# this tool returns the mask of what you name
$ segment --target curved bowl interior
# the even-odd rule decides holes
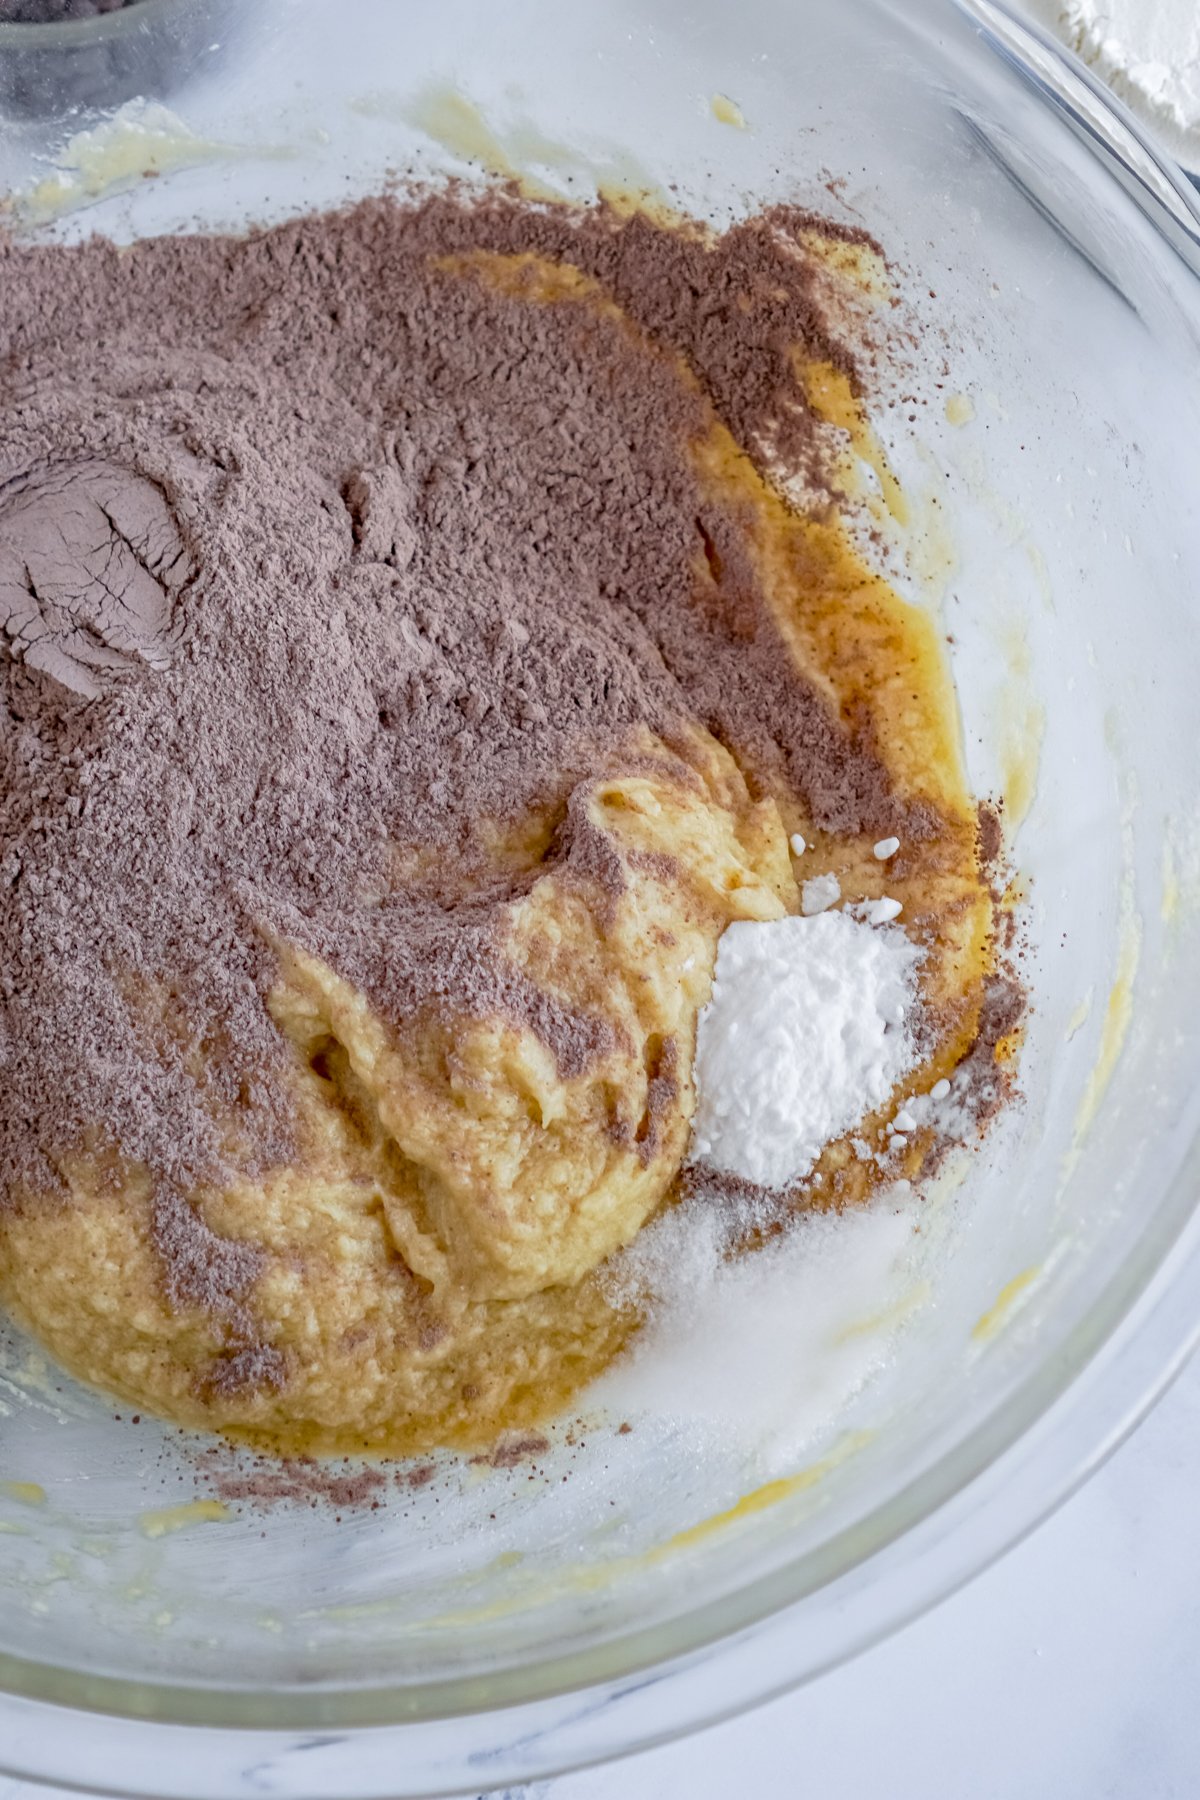
[[[765,1342],[710,1347],[675,1374],[699,1390],[725,1379],[754,1397],[759,1439],[723,1430],[720,1405],[646,1398],[633,1375],[573,1443],[556,1439],[535,1470],[486,1471],[449,1461],[423,1489],[396,1489],[378,1513],[280,1510],[155,1534],[145,1515],[197,1498],[186,1444],[60,1381],[23,1343],[9,1341],[0,1382],[4,1481],[40,1484],[44,1503],[0,1481],[0,1687],[140,1718],[267,1726],[416,1721],[532,1699],[661,1663],[796,1601],[819,1621],[827,1587],[959,1492],[1054,1401],[1151,1280],[1189,1219],[1200,1107],[1200,839],[1194,595],[1200,570],[1200,294],[1184,227],[1173,239],[1124,164],[1073,125],[999,20],[929,0],[746,0],[741,6],[632,0],[398,7],[389,0],[264,0],[253,37],[175,97],[176,121],[141,112],[127,129],[163,134],[162,172],[39,228],[61,237],[244,225],[377,189],[390,170],[472,173],[472,154],[580,192],[598,181],[661,192],[718,224],[773,198],[799,199],[878,234],[923,335],[906,398],[876,420],[914,507],[910,597],[938,610],[950,639],[975,790],[1003,797],[1028,925],[1032,1012],[1022,1068],[1024,1103],[924,1207],[920,1230],[876,1272],[897,1313],[868,1355],[836,1363],[837,1405],[805,1398],[872,1306],[861,1287],[820,1334],[782,1339],[786,1379]],[[83,196],[103,183],[102,148],[44,188],[48,155],[101,119],[84,112],[57,126],[13,125],[0,140],[0,184]],[[746,130],[714,116],[715,94],[735,100]],[[614,1422],[645,1399],[647,1418],[623,1435]]]

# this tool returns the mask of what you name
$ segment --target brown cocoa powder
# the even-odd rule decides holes
[[[390,1470],[374,1465],[344,1462],[341,1466],[305,1456],[271,1457],[213,1446],[196,1456],[197,1475],[205,1490],[226,1504],[241,1504],[253,1511],[266,1511],[284,1503],[349,1511],[378,1506],[389,1484]]]
[[[183,1192],[286,1160],[293,1149],[282,1043],[265,1006],[279,938],[318,952],[391,1018],[445,1008],[528,1021],[570,1076],[606,1047],[608,1026],[535,989],[506,960],[495,917],[521,876],[496,877],[480,823],[562,808],[550,857],[595,890],[620,880],[567,807],[605,747],[639,725],[665,736],[697,720],[733,749],[754,788],[785,778],[825,831],[919,834],[936,826],[896,800],[864,727],[836,716],[786,655],[735,515],[705,497],[686,452],[709,403],[760,466],[811,464],[816,436],[793,366],[796,345],[859,378],[800,245],[811,217],[779,208],[711,240],[642,219],[441,195],[416,205],[381,199],[241,238],[189,237],[65,248],[0,244],[0,620],[5,634],[0,715],[0,1203],[17,1186],[57,1191],[64,1158],[98,1143],[149,1169],[169,1294],[229,1320],[229,1381],[273,1379],[238,1333],[258,1254],[207,1234]],[[444,266],[478,249],[572,264],[615,299],[637,328],[593,305],[536,304]],[[433,849],[452,880],[418,886],[396,879],[396,849]],[[694,569],[702,553],[719,577],[716,601],[698,605]]]

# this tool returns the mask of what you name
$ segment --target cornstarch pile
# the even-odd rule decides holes
[[[698,1101],[692,1152],[713,1167],[769,1188],[782,1188],[809,1172],[824,1146],[880,1106],[917,1059],[907,1015],[913,1004],[921,953],[898,926],[874,926],[844,912],[824,911],[814,916],[730,925],[720,942],[712,1000],[699,1020],[697,1051]]]

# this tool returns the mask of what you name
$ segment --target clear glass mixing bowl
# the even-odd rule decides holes
[[[1194,1212],[1200,1115],[1200,751],[1195,590],[1200,573],[1200,227],[1189,191],[1077,68],[987,0],[692,0],[522,0],[415,7],[378,0],[263,0],[237,53],[178,91],[178,121],[143,112],[121,131],[62,146],[96,116],[8,124],[0,140],[0,185],[49,211],[96,200],[37,229],[65,237],[246,224],[377,189],[389,170],[470,173],[469,155],[555,183],[649,185],[717,223],[775,197],[799,198],[872,227],[894,255],[901,292],[925,322],[916,398],[877,421],[923,523],[912,597],[942,610],[963,702],[965,749],[977,791],[1005,793],[1028,898],[1034,1007],[1023,1065],[1024,1102],[958,1184],[927,1205],[921,1301],[845,1414],[788,1459],[755,1468],[670,1426],[553,1445],[535,1472],[447,1468],[374,1514],[279,1510],[165,1531],[145,1513],[195,1498],[185,1445],[62,1382],[11,1341],[0,1387],[0,1478],[0,1505],[0,1766],[62,1785],[146,1796],[433,1794],[490,1788],[645,1744],[722,1715],[829,1667],[928,1605],[1022,1534],[1105,1453],[1177,1369],[1197,1333],[1200,1231]],[[747,129],[719,122],[715,94],[735,100]],[[769,1413],[779,1371],[757,1371]]]
[[[37,24],[0,20],[0,113],[19,119],[53,118],[75,108],[116,106],[136,96],[161,100],[222,57],[223,42],[236,25],[235,0],[128,0],[118,10]]]

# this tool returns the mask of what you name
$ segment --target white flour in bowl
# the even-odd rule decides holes
[[[812,916],[731,924],[720,940],[712,998],[699,1020],[696,1065],[698,1098],[691,1155],[699,1162],[767,1187],[783,1188],[809,1172],[824,1146],[880,1107],[917,1058],[907,1021],[922,953],[896,925],[877,926],[846,911],[823,911]]]
[[[1190,169],[1200,170],[1200,9],[1195,0],[1025,0],[1031,14],[1050,27],[1127,104],[1161,135],[1176,156]]]

